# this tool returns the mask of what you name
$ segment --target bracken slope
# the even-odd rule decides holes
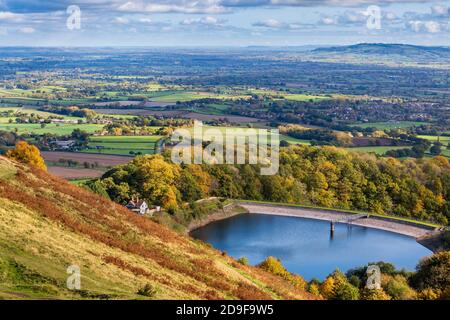
[[[27,167],[0,156],[0,299],[33,299],[40,298],[63,299],[312,299],[316,298],[286,281],[255,267],[245,266],[205,244],[174,232],[144,217],[139,216],[112,202],[40,170]],[[81,290],[67,290],[67,268],[72,265],[79,266],[81,274]]]

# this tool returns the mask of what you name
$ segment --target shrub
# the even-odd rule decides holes
[[[371,289],[365,288],[361,291],[360,298],[362,300],[391,300],[391,297],[382,289]]]
[[[245,265],[247,265],[245,266],[249,265],[249,261],[247,257],[242,257],[237,260],[240,264]]]
[[[415,291],[409,287],[406,278],[400,275],[394,276],[384,276],[382,283],[383,288],[387,294],[388,294],[395,300],[410,300],[415,299],[416,295]]]
[[[140,295],[148,297],[152,297],[156,295],[157,291],[157,289],[152,286],[153,285],[147,283],[146,285],[138,289],[137,294]]]
[[[417,296],[419,300],[435,300],[439,298],[440,294],[440,292],[439,291],[428,288],[419,292]]]
[[[333,299],[340,300],[358,300],[359,298],[359,289],[347,282],[340,285],[336,288],[335,287],[334,292]]]
[[[301,276],[288,272],[282,264],[281,261],[273,257],[269,256],[268,258],[258,265],[260,268],[273,274],[281,277],[287,280],[296,287],[302,289],[306,288],[307,283]]]

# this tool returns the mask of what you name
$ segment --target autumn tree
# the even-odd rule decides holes
[[[171,164],[165,161],[161,155],[147,155],[145,156],[137,157],[132,163],[136,165],[138,178],[142,183],[140,190],[143,197],[154,203],[159,204],[167,208],[177,208],[177,194],[179,193],[175,185],[180,173],[180,169],[177,165]]]
[[[444,291],[450,287],[450,251],[444,251],[435,254],[422,260],[417,267],[417,272],[413,276],[411,280],[412,285],[419,290],[431,289],[439,294]]]
[[[19,141],[16,145],[14,149],[9,150],[5,155],[9,158],[28,165],[38,168],[42,170],[47,170],[44,160],[41,156],[38,148],[30,144],[25,141]]]

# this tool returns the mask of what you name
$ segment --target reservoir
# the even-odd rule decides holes
[[[191,232],[193,237],[211,244],[214,248],[226,252],[234,258],[247,257],[252,265],[258,264],[268,256],[273,256],[280,259],[285,267],[290,271],[301,275],[307,280],[314,278],[322,280],[330,273],[337,268],[344,272],[352,268],[364,266],[370,262],[384,261],[394,264],[397,269],[404,268],[412,272],[421,258],[432,254],[432,252],[418,243],[411,237],[387,231],[340,223],[336,224],[334,234],[330,235],[330,223],[326,221],[294,217],[257,214],[241,214],[224,220],[214,222]]]

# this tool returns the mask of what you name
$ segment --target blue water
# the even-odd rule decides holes
[[[386,231],[343,224],[336,224],[334,234],[331,238],[329,222],[317,220],[300,218],[257,214],[243,214],[228,219],[215,222],[196,230],[191,233],[193,237],[204,241],[236,258],[244,256],[248,258],[251,264],[258,264],[268,256],[274,256],[280,259],[285,267],[290,271],[301,275],[308,280],[314,278],[323,279],[330,273],[337,268],[345,272],[349,269],[362,266],[372,262],[383,261],[392,263],[399,269],[403,268],[413,271],[420,258],[431,254],[432,252],[418,243],[413,238]]]

